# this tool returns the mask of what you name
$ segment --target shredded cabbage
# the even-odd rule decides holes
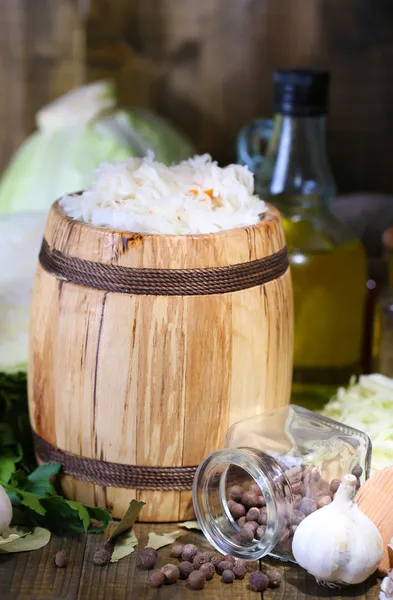
[[[353,376],[347,388],[341,387],[325,407],[321,414],[353,427],[362,431],[370,437],[373,446],[372,457],[372,471],[380,470],[393,464],[393,379],[387,377],[380,374],[361,375],[358,380]]]
[[[138,109],[120,110],[116,108],[116,98],[113,86],[110,82],[103,81],[90,84],[70,92],[41,109],[36,116],[37,131],[28,137],[12,158],[0,181],[0,213],[46,211],[54,201],[65,194],[86,189],[91,183],[93,170],[102,162],[123,161],[132,156],[144,156],[150,150],[154,152],[156,159],[169,164],[190,157],[194,152],[192,145],[166,121],[149,112]]]
[[[178,234],[197,233],[207,233],[256,224],[260,219],[260,214],[267,211],[267,205],[255,195],[253,175],[245,166],[231,165],[221,168],[208,154],[192,158],[169,167],[148,156],[144,158],[131,158],[124,162],[101,164],[96,170],[91,188],[78,195],[67,195],[62,198],[60,204],[70,217],[100,226],[135,232]]]

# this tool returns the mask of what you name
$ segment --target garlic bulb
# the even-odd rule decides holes
[[[382,558],[383,550],[382,538],[377,528],[371,520],[361,512],[354,500],[356,489],[356,477],[352,475],[345,475],[332,503],[312,513],[301,522],[296,531],[293,540],[292,551],[297,563],[315,577],[319,583],[324,583],[328,585],[356,584],[365,581],[377,568]]]
[[[9,527],[12,519],[12,505],[10,500],[7,494],[2,486],[0,484],[0,535]]]

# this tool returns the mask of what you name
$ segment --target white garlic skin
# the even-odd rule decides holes
[[[381,584],[381,590],[379,596],[379,600],[386,600],[393,599],[393,571],[389,571],[388,575],[384,578]]]
[[[382,558],[383,550],[383,544],[381,536],[376,526],[365,514],[361,512],[353,498],[356,492],[356,478],[351,475],[347,475],[340,486],[332,503],[316,511],[308,516],[300,523],[293,538],[292,551],[297,563],[311,574],[321,583],[334,584],[357,584],[366,580],[377,568]]]
[[[12,518],[12,505],[10,500],[7,494],[2,486],[0,484],[0,535],[9,528]]]

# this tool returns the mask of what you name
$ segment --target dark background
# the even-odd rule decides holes
[[[200,152],[209,151],[222,162],[234,161],[236,135],[241,126],[255,117],[271,115],[271,72],[275,67],[300,66],[328,67],[332,73],[331,106],[329,118],[328,142],[333,167],[340,192],[359,191],[393,192],[393,0],[0,0],[0,167],[4,166],[12,152],[34,127],[34,114],[40,106],[76,85],[102,77],[113,77],[117,83],[122,104],[147,106],[169,118],[192,138]]]

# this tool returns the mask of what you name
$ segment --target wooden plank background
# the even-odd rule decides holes
[[[222,584],[219,576],[215,575],[212,581],[208,582],[204,590],[197,592],[188,588],[185,582],[153,590],[147,583],[149,573],[136,568],[136,552],[116,563],[103,568],[95,567],[92,563],[95,550],[103,544],[103,535],[74,536],[64,539],[52,536],[50,543],[44,548],[35,552],[10,555],[0,555],[0,600],[152,600],[191,600],[196,597],[202,600],[261,600],[262,594],[252,592],[248,587],[247,579],[230,585]],[[374,577],[365,584],[341,590],[333,590],[317,586],[313,578],[297,567],[268,559],[259,568],[273,567],[282,570],[284,581],[279,589],[266,591],[262,600],[312,600],[327,598],[357,600],[378,600],[379,585]],[[146,545],[148,532],[152,530],[161,533],[176,530],[173,525],[154,526],[137,524],[136,531],[142,549]],[[54,554],[60,549],[65,549],[70,557],[70,565],[65,569],[57,569],[53,563]],[[200,549],[209,547],[201,534],[184,531],[183,543],[195,543]],[[159,550],[157,568],[176,560],[169,558],[170,546]]]
[[[393,192],[393,170],[391,166],[391,148],[393,141],[393,79],[390,72],[393,59],[393,3],[389,0],[248,0],[80,0],[0,0],[0,168],[5,165],[11,153],[34,126],[34,114],[38,107],[86,79],[110,76],[116,80],[122,103],[149,107],[166,116],[191,136],[200,151],[208,151],[224,162],[235,159],[235,136],[242,125],[256,116],[269,116],[271,109],[271,70],[277,66],[317,66],[331,68],[333,75],[329,129],[329,147],[340,192],[375,190]]]

